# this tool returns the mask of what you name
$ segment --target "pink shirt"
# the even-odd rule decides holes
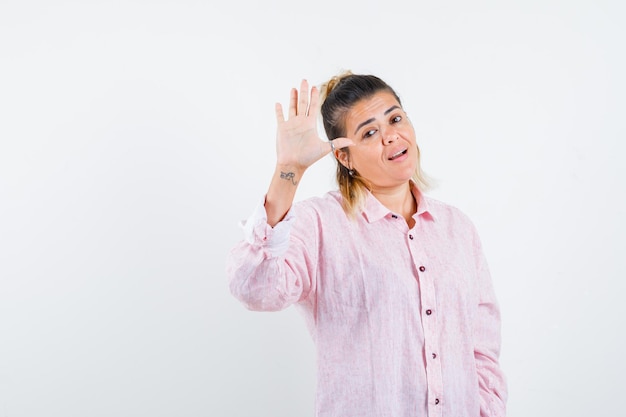
[[[296,305],[304,315],[317,350],[317,378],[316,417],[455,417],[504,416],[507,392],[505,379],[498,362],[500,346],[500,316],[487,265],[476,230],[469,219],[457,209],[422,194],[414,187],[418,208],[415,225],[411,230],[402,217],[391,212],[370,194],[363,210],[353,221],[347,217],[340,204],[341,195],[334,192],[294,204],[284,220],[273,228],[266,224],[265,208],[261,204],[244,225],[245,239],[230,252],[227,269],[232,294],[251,310],[273,311]]]

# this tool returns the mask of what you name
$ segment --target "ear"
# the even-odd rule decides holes
[[[349,154],[349,150],[346,148],[342,148],[344,149],[335,149],[334,153],[336,158],[342,165],[348,169],[351,169],[350,162]]]

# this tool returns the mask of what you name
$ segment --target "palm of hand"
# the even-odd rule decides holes
[[[277,136],[277,149],[278,163],[286,165],[294,165],[302,169],[306,169],[329,152],[328,145],[320,139],[314,118],[310,116],[299,115],[294,118],[291,118],[278,127]]]
[[[299,94],[295,87],[291,92],[289,108],[289,117],[285,121],[281,104],[276,103],[277,131],[277,164],[293,166],[304,170],[320,159],[330,151],[328,143],[320,139],[317,128],[317,118],[319,111],[319,93],[316,87],[311,88],[309,101],[309,91],[307,81],[302,81]]]

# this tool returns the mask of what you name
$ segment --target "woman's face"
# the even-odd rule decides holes
[[[381,91],[369,98],[357,102],[348,113],[346,119],[346,136],[354,141],[355,145],[350,147],[350,155],[349,160],[343,151],[339,156],[341,162],[350,169],[354,169],[363,177],[372,183],[372,187],[376,189],[391,187],[404,184],[411,178],[415,171],[418,161],[418,154],[414,129],[406,114],[393,94],[387,91]]]

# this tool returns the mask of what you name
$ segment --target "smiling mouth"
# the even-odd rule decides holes
[[[388,158],[388,160],[394,160],[399,157],[407,153],[407,149],[403,149],[405,150],[400,151]]]

